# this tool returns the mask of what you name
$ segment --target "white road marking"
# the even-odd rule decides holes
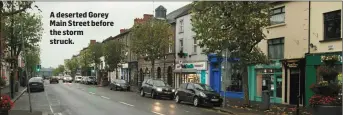
[[[111,99],[110,98],[103,96],[100,97],[107,99]]]
[[[47,91],[44,91],[46,96],[46,98],[49,104],[50,111],[53,113],[54,113],[52,107],[52,106],[49,100],[47,93]]]
[[[184,112],[188,112],[190,111],[186,111]]]
[[[89,93],[93,95],[96,93],[90,92]]]
[[[54,115],[64,115],[61,113],[54,113]]]
[[[130,106],[135,106],[124,102],[120,102],[118,103],[124,104]]]
[[[152,113],[154,113],[160,115],[164,115],[164,114],[152,111]]]

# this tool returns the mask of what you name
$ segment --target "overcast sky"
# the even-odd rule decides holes
[[[41,13],[43,17],[43,25],[44,31],[42,40],[40,44],[41,50],[41,61],[43,67],[56,67],[60,64],[64,64],[64,59],[68,59],[72,57],[72,55],[78,54],[80,50],[88,45],[89,41],[93,39],[101,42],[110,36],[114,36],[119,34],[120,29],[124,28],[128,28],[132,27],[135,18],[142,18],[144,14],[152,14],[154,9],[161,5],[163,5],[167,10],[167,14],[191,2],[150,2],[37,2],[36,4],[42,11]],[[94,12],[109,13],[109,17],[106,21],[114,21],[114,26],[112,27],[52,27],[49,26],[50,20],[50,12]],[[51,36],[49,33],[50,29],[71,30],[84,30],[84,36],[69,36],[74,41],[74,44],[50,44],[50,39],[56,38],[61,39],[65,39],[70,38],[67,36]],[[91,20],[89,19],[82,19],[85,20]],[[79,18],[74,20],[80,20]]]

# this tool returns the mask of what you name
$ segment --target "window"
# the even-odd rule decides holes
[[[182,18],[179,22],[180,24],[179,33],[183,33],[184,31],[184,25],[183,20]]]
[[[337,10],[335,11],[324,13],[324,40],[335,39],[336,39],[340,38],[341,34],[340,35],[341,27],[341,10]]]
[[[193,37],[193,53],[196,53],[197,51],[197,41],[195,37]]]
[[[168,53],[172,53],[173,49],[171,48],[173,48],[171,43],[170,45],[169,43]]]
[[[180,50],[183,51],[183,39],[180,39]]]
[[[180,88],[182,89],[186,89],[187,85],[187,83],[183,83],[185,84],[181,84]]]
[[[187,89],[194,89],[193,84],[188,84],[187,87]]]
[[[270,17],[271,25],[285,23],[285,7],[281,7],[273,9],[272,8],[270,15],[271,15]]]
[[[268,40],[268,57],[271,59],[283,59],[284,55],[284,38],[275,38],[277,39],[272,39]]]

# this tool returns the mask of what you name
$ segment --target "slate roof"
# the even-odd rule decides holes
[[[166,18],[167,18],[168,23],[175,23],[176,21],[176,19],[174,19],[182,14],[188,13],[192,7],[192,5],[190,4],[188,4],[184,6],[168,14]]]

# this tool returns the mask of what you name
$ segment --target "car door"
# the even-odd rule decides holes
[[[154,81],[153,80],[149,80],[146,88],[148,93],[151,94],[152,89]]]
[[[182,83],[178,89],[178,92],[177,92],[179,96],[180,99],[182,100],[186,99],[186,94],[185,89],[186,91],[187,85],[189,83],[183,83],[183,85]]]
[[[192,102],[193,101],[193,97],[195,94],[194,85],[192,83],[188,83],[187,87],[185,91],[186,93],[185,92],[186,99],[188,102]]]
[[[149,85],[150,80],[148,80],[142,84],[143,91],[147,93],[148,93],[148,89],[147,89]]]

